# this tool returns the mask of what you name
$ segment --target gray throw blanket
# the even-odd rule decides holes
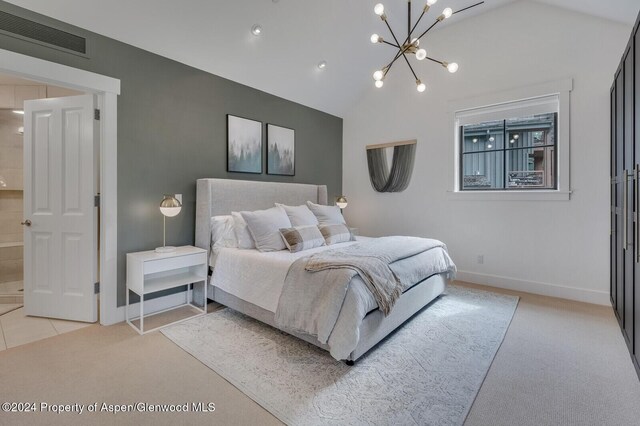
[[[321,343],[326,343],[340,313],[349,284],[354,276],[359,275],[375,299],[380,310],[386,315],[390,312],[405,287],[416,283],[403,283],[389,265],[400,260],[411,257],[437,247],[446,249],[443,243],[437,240],[412,237],[383,237],[360,242],[345,248],[329,250],[296,260],[289,269],[275,315],[276,325],[283,329],[316,336]]]
[[[340,250],[334,250],[318,253],[309,257],[305,267],[305,271],[314,272],[331,269],[346,269],[351,270],[360,276],[375,299],[380,310],[387,316],[402,293],[402,285],[394,272],[390,269],[389,264],[397,260],[417,254],[415,250],[424,251],[400,237],[386,237],[363,244],[353,245]]]

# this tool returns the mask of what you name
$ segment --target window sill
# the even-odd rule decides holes
[[[525,191],[447,191],[447,195],[449,199],[471,201],[568,201],[573,191],[547,190],[527,190]]]

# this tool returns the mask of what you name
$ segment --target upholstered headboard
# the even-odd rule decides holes
[[[299,205],[309,201],[319,204],[327,205],[327,185],[319,185],[288,183],[265,182],[222,179],[197,179],[196,219],[195,240],[196,246],[209,250],[211,234],[210,224],[212,216],[229,214],[233,211],[239,211],[246,210],[251,211],[273,207],[276,202],[289,205]]]

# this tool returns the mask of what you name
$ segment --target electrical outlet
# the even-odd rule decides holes
[[[174,196],[180,203],[181,205],[182,203],[182,194],[174,194]]]
[[[477,258],[477,263],[480,264],[484,264],[484,255],[478,255]]]

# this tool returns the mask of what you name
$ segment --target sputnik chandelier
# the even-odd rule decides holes
[[[370,39],[373,44],[379,43],[389,45],[399,49],[392,61],[380,70],[374,72],[373,76],[376,88],[381,88],[384,83],[384,79],[395,62],[402,57],[406,62],[414,77],[416,82],[418,92],[425,92],[426,86],[417,76],[407,56],[409,54],[415,55],[416,59],[420,61],[426,59],[439,64],[444,67],[451,73],[455,73],[458,69],[458,64],[454,62],[449,63],[429,57],[425,49],[420,47],[420,40],[433,28],[440,22],[451,17],[453,15],[483,4],[483,1],[454,12],[450,7],[443,10],[442,14],[437,17],[436,21],[417,37],[411,38],[416,28],[424,16],[438,0],[428,0],[415,24],[411,26],[411,0],[408,0],[408,20],[407,29],[408,35],[401,45],[399,41],[387,20],[387,16],[384,12],[384,5],[381,3],[376,4],[374,8],[374,13],[379,16],[386,25],[390,32],[395,43],[389,42],[377,34],[373,34]]]

